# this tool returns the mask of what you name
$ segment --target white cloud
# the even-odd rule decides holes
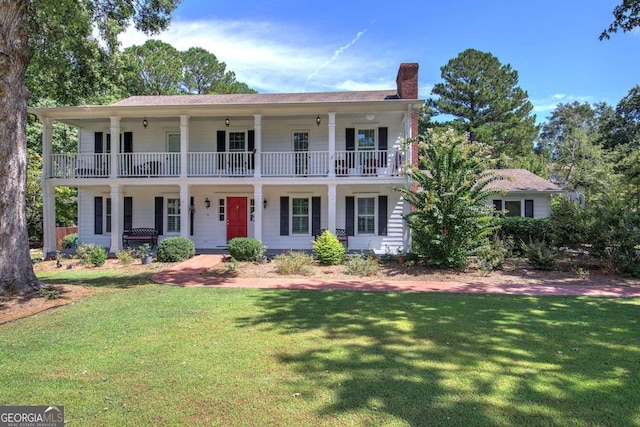
[[[168,30],[154,37],[172,45],[179,50],[185,50],[191,47],[201,47],[216,55],[219,61],[225,62],[228,70],[234,71],[238,80],[263,93],[286,92],[309,92],[318,91],[391,89],[395,87],[395,75],[399,62],[393,63],[393,58],[380,59],[372,49],[360,49],[356,52],[352,49],[365,33],[366,29],[358,32],[350,42],[336,49],[333,41],[321,42],[327,38],[314,33],[306,27],[296,28],[279,26],[273,23],[242,21],[205,21],[191,22],[175,20]],[[123,48],[143,44],[149,37],[130,28],[120,38]],[[363,70],[362,63],[369,64]]]

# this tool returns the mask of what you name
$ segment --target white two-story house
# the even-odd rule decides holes
[[[44,253],[55,252],[55,187],[60,186],[76,187],[78,191],[78,241],[104,246],[112,253],[123,248],[122,235],[125,230],[144,227],[157,229],[160,240],[175,235],[191,239],[199,251],[221,249],[233,237],[254,237],[270,249],[310,249],[315,234],[324,229],[347,234],[349,250],[373,250],[378,253],[408,248],[410,236],[402,217],[410,209],[402,200],[396,188],[410,184],[402,169],[417,161],[417,144],[405,144],[408,139],[417,135],[419,107],[424,103],[418,97],[418,63],[400,65],[397,77],[397,87],[390,90],[314,93],[147,96],[135,96],[107,106],[84,106],[29,109],[43,124]],[[56,121],[76,127],[80,136],[76,153],[52,153],[52,125]]]

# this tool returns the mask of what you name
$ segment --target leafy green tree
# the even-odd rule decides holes
[[[127,92],[131,95],[174,95],[179,93],[182,80],[182,60],[180,52],[171,45],[158,40],[150,39],[140,46],[132,46],[124,50],[123,57],[124,61],[127,65],[125,70]]]
[[[640,0],[623,0],[621,4],[616,6],[613,11],[614,20],[607,29],[604,30],[599,37],[600,40],[609,39],[611,34],[617,33],[620,28],[624,32],[630,31],[640,26]]]
[[[183,89],[186,93],[197,94],[203,94],[210,93],[215,84],[224,78],[225,72],[226,64],[218,61],[215,55],[202,48],[197,47],[193,47],[180,53],[182,59],[183,73]]]
[[[603,143],[608,148],[640,141],[640,84],[629,90],[628,94],[620,100],[616,106],[614,111],[603,125],[604,138]]]
[[[539,142],[539,149],[545,152],[549,157],[551,162],[550,169],[551,175],[565,188],[580,191],[591,197],[597,197],[604,193],[616,183],[615,175],[610,157],[598,142],[602,139],[601,130],[602,116],[607,114],[611,107],[601,104],[593,106],[587,103],[574,102],[569,104],[559,104],[543,126]]]
[[[113,52],[118,48],[117,35],[132,22],[138,29],[148,33],[156,33],[168,25],[170,14],[181,0],[113,0],[108,2],[93,0],[14,0],[0,2],[0,77],[0,158],[4,161],[0,172],[0,218],[0,248],[0,293],[25,293],[43,286],[34,273],[30,258],[26,214],[27,164],[28,160],[26,138],[27,106],[28,91],[26,86],[27,70],[35,47],[46,49],[46,56],[60,73],[65,66],[74,67],[83,53],[82,47],[87,44],[61,41],[56,35],[67,34],[69,40],[96,38],[85,31],[95,26],[105,43],[104,52]],[[76,25],[75,20],[80,20],[87,25]]]
[[[533,106],[528,99],[528,93],[518,86],[518,73],[508,65],[502,65],[496,57],[491,54],[468,48],[441,68],[441,76],[444,81],[435,85],[431,93],[438,97],[427,102],[434,115],[446,114],[455,117],[449,124],[459,131],[470,132],[473,140],[487,144],[493,148],[493,157],[497,158],[504,154],[510,157],[524,156],[533,150],[533,142],[539,131],[539,127],[535,124],[536,116],[532,114]]]
[[[425,256],[432,265],[461,268],[467,265],[469,256],[476,250],[486,244],[486,240],[494,228],[491,213],[493,208],[485,206],[487,198],[498,192],[487,189],[487,184],[502,178],[486,172],[481,160],[485,153],[482,146],[468,141],[467,135],[458,133],[452,129],[433,129],[426,135],[419,137],[419,143],[423,148],[426,171],[415,168],[407,172],[416,187],[399,189],[403,197],[414,209],[404,217],[412,232],[414,251]]]

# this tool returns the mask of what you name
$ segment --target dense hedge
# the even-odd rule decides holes
[[[227,246],[230,253],[233,258],[238,261],[254,261],[261,257],[264,252],[264,248],[261,242],[255,239],[246,237],[238,237],[229,241]]]
[[[193,257],[195,254],[195,247],[192,241],[187,238],[181,237],[170,237],[159,243],[157,254],[157,260],[160,262],[178,262]]]
[[[542,219],[519,217],[501,217],[496,219],[496,222],[499,227],[499,236],[504,239],[511,237],[514,243],[514,250],[521,253],[523,252],[522,243],[537,242],[551,243],[552,239],[552,232],[550,220],[546,218]]]

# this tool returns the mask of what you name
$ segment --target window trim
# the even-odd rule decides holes
[[[226,136],[227,152],[230,153],[244,153],[248,152],[248,130],[234,130],[226,132]],[[231,150],[231,134],[243,134],[243,146],[242,150]]]
[[[311,196],[304,197],[290,197],[290,208],[289,212],[290,226],[290,236],[311,236],[312,230],[311,231],[312,211]],[[294,228],[294,200],[306,200],[307,204],[307,211],[306,215],[307,221],[307,231],[303,233],[299,232],[295,232]],[[295,215],[297,217],[304,217],[304,215]]]
[[[377,231],[378,221],[379,221],[377,208],[378,202],[377,197],[373,195],[369,196],[355,196],[355,210],[354,214],[355,224],[355,234],[358,236],[373,236],[377,235]],[[360,219],[361,218],[359,200],[373,200],[372,214],[366,214],[366,218],[373,217],[372,232],[360,232]]]
[[[181,151],[181,135],[180,131],[167,131],[166,134],[165,138],[166,142],[166,149],[168,153],[180,153]],[[179,142],[177,151],[171,151],[169,141],[171,136],[175,136],[177,135],[178,137],[178,142]]]
[[[181,214],[180,197],[165,197],[165,203],[166,207],[165,210],[166,224],[165,226],[167,234],[173,233],[177,234],[181,232]],[[170,204],[171,201],[177,201],[177,213],[169,214]],[[170,229],[170,218],[176,218],[177,229],[175,230]]]
[[[368,152],[377,150],[379,136],[378,135],[378,129],[375,127],[356,127],[355,132],[355,151],[362,152]],[[373,131],[373,146],[364,148],[360,146],[360,140],[359,136],[361,131]]]

